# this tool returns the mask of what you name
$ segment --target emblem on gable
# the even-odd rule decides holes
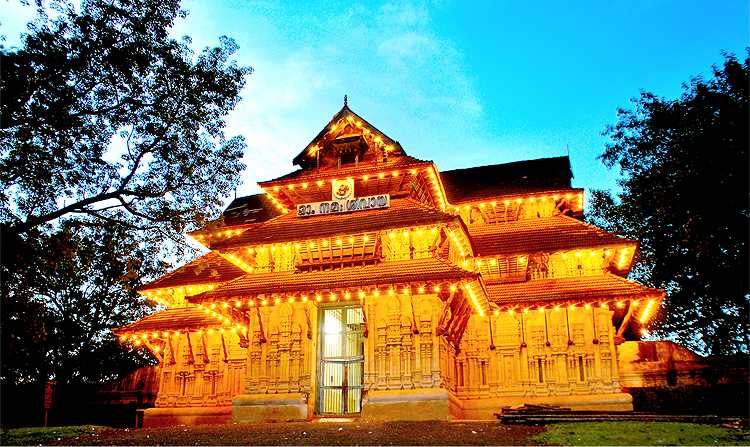
[[[332,182],[332,200],[346,200],[354,198],[354,179],[334,179]]]

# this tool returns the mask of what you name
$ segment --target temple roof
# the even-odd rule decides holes
[[[239,296],[351,288],[356,291],[360,287],[418,282],[423,283],[450,281],[457,281],[463,279],[478,279],[478,274],[458,267],[440,259],[430,258],[384,262],[373,265],[349,267],[326,271],[317,271],[296,273],[292,272],[281,272],[246,274],[211,291],[188,298],[194,302]]]
[[[592,225],[564,215],[557,215],[552,217],[532,219],[523,219],[510,223],[476,226],[469,227],[469,233],[478,257],[489,256],[523,254],[543,252],[552,253],[558,251],[582,248],[592,248],[625,244],[636,244],[636,241],[609,233]]]
[[[339,168],[336,166],[324,166],[317,169],[299,169],[271,180],[257,182],[264,188],[274,183],[285,183],[285,181],[298,180],[314,180],[320,178],[329,178],[333,176],[340,178],[369,174],[391,169],[402,170],[413,168],[424,168],[433,166],[431,161],[422,160],[409,156],[402,156],[400,157],[393,157],[389,159],[388,163],[381,163],[377,164],[369,163],[362,163],[355,165],[345,165]]]
[[[245,230],[240,235],[211,244],[213,249],[233,246],[266,244],[309,239],[338,235],[346,235],[404,227],[428,225],[459,221],[458,217],[442,212],[410,198],[395,198],[391,200],[389,208],[369,210],[347,213],[297,217],[295,212],[291,212]]]
[[[145,284],[139,287],[138,291],[143,291],[163,288],[178,287],[195,284],[211,284],[222,283],[238,277],[244,274],[245,272],[224,259],[219,254],[212,252],[206,254],[150,283]]]
[[[501,306],[506,305],[532,305],[536,303],[553,303],[569,301],[593,301],[605,299],[609,300],[621,298],[626,299],[633,299],[664,296],[662,290],[650,288],[609,273],[600,275],[560,278],[556,279],[543,279],[512,283],[492,284],[487,282],[486,287],[491,301]]]
[[[208,315],[194,306],[189,306],[185,307],[177,307],[159,311],[127,325],[111,330],[117,335],[128,333],[148,332],[168,330],[194,329],[215,326],[221,326],[218,322],[216,318]]]
[[[384,144],[391,145],[396,149],[395,153],[406,154],[400,144],[386,135],[364,119],[352,111],[345,100],[345,102],[341,110],[335,114],[329,122],[311,141],[293,160],[293,164],[301,166],[303,168],[309,167],[305,157],[309,152],[310,148],[326,137],[330,130],[332,125],[349,116],[362,123],[362,125],[379,136],[383,140]]]
[[[225,225],[230,226],[258,223],[266,221],[281,214],[271,201],[265,194],[261,193],[237,198],[236,197],[223,212],[224,221]]]
[[[451,204],[484,199],[505,195],[528,193],[571,188],[571,180],[573,176],[568,155],[559,157],[546,158],[452,170],[442,171],[441,176],[447,197]]]

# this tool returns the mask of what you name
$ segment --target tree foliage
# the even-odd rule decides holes
[[[182,15],[178,0],[83,1],[81,14],[68,4],[54,20],[44,15],[30,24],[30,32],[24,36],[23,47],[2,52],[0,147],[0,181],[4,187],[0,200],[0,214],[10,234],[19,234],[64,216],[81,215],[104,221],[116,222],[165,237],[179,235],[191,225],[199,225],[221,206],[221,200],[236,186],[245,144],[241,137],[224,138],[225,115],[235,107],[249,69],[238,66],[228,58],[238,49],[233,40],[223,37],[219,46],[194,55],[186,38],[180,43],[167,34],[175,19]]]
[[[650,285],[666,289],[667,297],[659,315],[658,334],[672,336],[687,345],[707,354],[723,354],[747,349],[750,289],[748,285],[748,233],[750,226],[748,161],[748,95],[750,60],[750,51],[744,61],[726,53],[722,67],[714,67],[711,79],[697,77],[684,86],[680,99],[670,100],[645,92],[633,101],[633,109],[618,111],[618,121],[603,132],[610,140],[600,158],[608,168],[619,168],[621,192],[615,195],[604,191],[595,191],[592,200],[592,219],[599,225],[641,241],[638,263],[633,274]]]
[[[176,0],[84,0],[78,8],[63,0],[40,6],[18,48],[0,48],[0,117],[0,222],[2,249],[2,380],[16,383],[54,378],[62,382],[88,382],[108,379],[148,360],[124,351],[108,330],[142,317],[149,307],[134,289],[144,281],[163,272],[165,265],[157,260],[167,257],[176,260],[187,252],[183,233],[219,216],[223,199],[238,185],[245,143],[241,137],[225,137],[225,116],[236,106],[250,68],[237,65],[231,58],[238,48],[233,40],[222,36],[218,45],[194,54],[189,37],[177,41],[168,34],[175,21],[186,16]]]
[[[23,245],[23,252],[17,252],[16,269],[7,270],[2,286],[3,297],[2,320],[2,379],[12,383],[21,383],[55,377],[60,382],[95,382],[113,378],[149,362],[147,356],[127,354],[118,344],[110,329],[143,317],[150,308],[138,295],[135,289],[142,280],[160,270],[155,256],[123,226],[111,225],[95,226],[67,219],[54,234],[37,233]]]

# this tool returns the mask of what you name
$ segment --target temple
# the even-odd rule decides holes
[[[618,347],[627,340],[639,340],[665,294],[626,279],[639,243],[610,233],[583,221],[584,190],[570,186],[573,175],[567,156],[440,172],[433,162],[410,157],[401,145],[349,109],[346,104],[292,162],[300,168],[282,177],[258,183],[265,193],[234,199],[219,221],[188,235],[206,248],[206,254],[138,290],[162,309],[136,322],[113,330],[123,343],[149,350],[158,361],[159,387],[155,407],[145,411],[145,425],[304,420],[329,416],[384,420],[489,419],[505,405],[554,404],[579,409],[632,410],[632,397],[623,391],[618,366]]]

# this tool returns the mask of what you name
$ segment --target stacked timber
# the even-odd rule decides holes
[[[626,421],[667,422],[685,422],[714,424],[732,422],[733,418],[726,418],[710,415],[673,415],[646,413],[597,411],[574,410],[560,406],[524,404],[519,406],[508,406],[502,407],[501,412],[496,414],[499,420],[505,423],[530,424],[540,425],[552,423],[565,422]]]

